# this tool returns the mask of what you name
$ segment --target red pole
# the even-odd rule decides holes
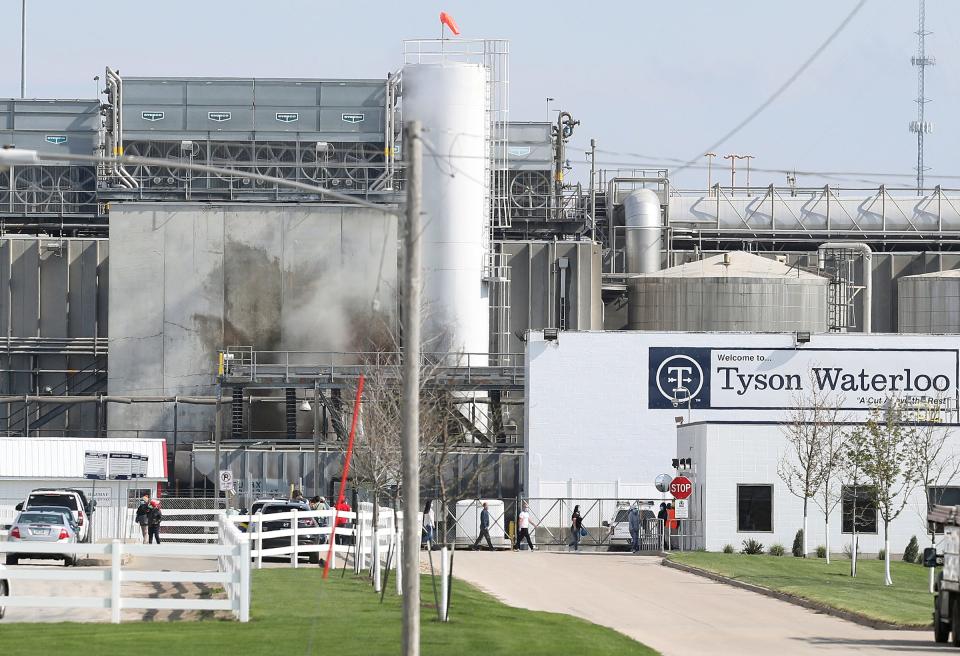
[[[339,507],[343,503],[345,490],[348,480],[350,465],[354,443],[355,434],[361,405],[361,397],[364,385],[364,376],[361,374],[359,378],[356,394],[353,414],[346,455],[341,480],[341,484],[337,502],[335,509],[333,528],[329,545],[328,556],[325,562],[323,578],[327,579],[333,554],[337,524],[339,515]]]

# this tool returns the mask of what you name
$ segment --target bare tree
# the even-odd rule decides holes
[[[838,413],[838,405],[811,380],[810,394],[794,396],[794,407],[788,411],[787,418],[782,430],[788,445],[778,464],[778,474],[785,484],[789,492],[803,501],[803,556],[808,554],[808,512],[809,502],[823,486],[824,460],[824,442],[828,435],[834,432]],[[831,463],[830,470],[833,471],[835,463]]]
[[[885,572],[884,585],[893,585],[890,569],[891,552],[889,534],[890,523],[900,515],[906,506],[910,494],[917,482],[912,430],[902,408],[895,398],[889,398],[884,407],[872,409],[862,431],[863,469],[866,478],[873,488],[878,514],[884,525]]]
[[[823,424],[819,437],[821,447],[820,452],[818,477],[820,481],[820,491],[813,499],[824,514],[826,564],[830,565],[830,516],[842,499],[842,490],[843,462],[848,432],[844,424],[846,416],[841,416],[839,407],[843,404],[841,399],[834,404],[824,408],[823,413],[830,416],[830,421]]]

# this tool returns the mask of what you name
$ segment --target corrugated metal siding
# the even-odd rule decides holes
[[[88,450],[123,451],[147,455],[149,459],[146,480],[166,480],[164,439],[90,439],[68,438],[34,438],[0,438],[0,478],[55,479],[83,479],[84,452]]]

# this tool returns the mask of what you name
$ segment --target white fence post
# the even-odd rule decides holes
[[[257,525],[257,569],[262,569],[263,539],[263,530],[262,513],[258,513],[257,515],[251,516],[251,522],[255,516],[256,517]]]
[[[121,621],[121,580],[122,558],[122,542],[118,539],[113,539],[111,546],[111,600],[110,604],[111,612],[111,622],[118,625]]]
[[[298,568],[299,561],[298,544],[298,527],[299,523],[297,515],[299,510],[293,508],[292,513],[291,527],[292,525],[292,552],[291,554],[292,564],[294,568]]]
[[[372,546],[372,570],[374,582],[374,591],[378,593],[382,590],[381,573],[379,534],[378,527],[373,523],[372,530],[373,535]]]
[[[238,564],[240,572],[239,617],[240,622],[249,622],[250,597],[251,595],[250,574],[251,561],[250,556],[250,544],[248,540],[242,540],[239,546],[240,560]]]
[[[449,564],[447,547],[443,547],[440,552],[441,560],[441,580],[440,611],[441,621],[446,622],[447,620],[448,590]]]

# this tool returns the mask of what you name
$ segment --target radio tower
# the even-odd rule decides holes
[[[910,131],[917,134],[917,149],[916,182],[918,195],[922,195],[924,186],[924,173],[927,169],[924,165],[924,134],[932,133],[933,125],[925,120],[925,104],[929,101],[925,96],[925,70],[927,66],[933,66],[936,62],[935,58],[926,56],[925,43],[926,36],[932,33],[925,30],[925,0],[919,0],[919,12],[918,29],[916,33],[918,37],[918,47],[917,54],[911,57],[911,62],[918,70],[917,120],[910,123]]]

